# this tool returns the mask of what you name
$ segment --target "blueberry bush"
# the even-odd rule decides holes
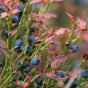
[[[52,10],[52,5],[57,5],[54,3],[58,3],[59,6],[64,4],[65,0],[0,0],[0,88],[88,88],[88,36],[88,32],[87,23],[88,19],[86,22],[81,16],[76,16],[66,9],[64,12],[64,14],[67,18],[70,24],[70,26],[69,27],[61,26],[61,25],[57,27],[53,26],[57,23],[54,22],[55,19],[58,23],[58,18],[57,14],[53,13],[53,11],[50,11],[50,7]],[[78,6],[84,7],[86,3],[83,2],[86,0],[72,0],[75,2],[72,2]],[[61,15],[62,16],[61,20],[66,19]],[[60,9],[64,9],[62,5]],[[66,21],[63,25],[67,24]],[[53,7],[53,9],[55,8],[57,7]]]

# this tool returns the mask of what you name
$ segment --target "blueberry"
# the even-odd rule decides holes
[[[14,75],[13,77],[13,81],[16,81],[16,77]]]
[[[22,44],[22,40],[21,39],[17,39],[15,42],[15,45],[20,47]]]
[[[29,45],[27,48],[27,53],[30,54],[32,50],[32,49]]]
[[[24,77],[19,77],[19,81],[24,81]]]
[[[62,71],[58,72],[60,71],[54,73],[56,74],[56,75],[62,78],[65,77],[65,73]]]
[[[35,27],[30,27],[29,25],[29,29],[31,34],[35,32]]]
[[[78,46],[75,44],[72,45],[71,46],[70,44],[69,49],[71,49],[73,53],[77,52],[78,50]]]
[[[18,23],[19,21],[19,16],[12,16],[12,23]]]
[[[6,38],[10,37],[9,36],[8,31],[4,31],[4,33],[3,33]]]
[[[40,64],[38,63],[40,62],[38,57],[33,57],[31,60],[31,64],[34,65]]]
[[[28,66],[27,66],[23,68],[23,70],[26,74],[27,73],[30,71],[30,67]]]
[[[88,70],[83,70],[81,74],[82,74],[82,77],[87,78],[88,78]]]
[[[25,46],[23,45],[20,46],[20,51],[24,52],[23,51],[25,50]]]
[[[40,77],[36,78],[36,80],[35,80],[38,85],[42,85],[42,83],[44,79],[44,77],[42,76],[38,76]]]
[[[78,82],[74,81],[71,86],[70,88],[77,88],[77,83]]]
[[[74,3],[78,5],[83,6],[85,5],[85,0],[74,0]]]
[[[19,60],[17,62],[18,65],[21,65],[21,62],[23,61]]]
[[[34,43],[35,40],[35,36],[33,35],[31,36],[30,36],[28,40],[29,42],[30,43]]]
[[[76,80],[74,80],[70,87],[71,88],[77,88],[77,84]],[[67,84],[69,82],[69,78],[68,77],[65,81],[64,79],[64,84]]]
[[[0,67],[4,66],[3,65],[3,62],[1,60],[0,62]]]
[[[26,39],[26,35],[23,35],[23,39],[25,40]]]
[[[20,0],[25,3],[26,2],[29,0]]]
[[[24,6],[21,2],[21,4],[19,4],[18,8],[20,12],[22,12],[24,8]]]
[[[0,7],[0,13],[5,12],[4,8],[1,6]]]

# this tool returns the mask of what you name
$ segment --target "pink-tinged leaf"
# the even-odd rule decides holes
[[[51,0],[51,2],[63,2],[65,0]]]
[[[78,31],[82,31],[87,28],[85,28],[86,26],[86,22],[83,20],[79,18],[77,18],[77,23]]]
[[[51,36],[45,39],[45,42],[52,42],[52,41],[55,37],[55,35]]]
[[[52,72],[48,73],[46,75],[51,78],[57,76]]]
[[[37,17],[39,17],[39,19],[47,19],[56,18],[57,16],[55,14],[51,13],[43,13],[45,14],[41,14]]]
[[[8,13],[6,12],[4,12],[0,14],[0,18],[4,18],[8,16]]]
[[[53,69],[57,68],[60,64],[61,63],[57,60],[54,60],[51,64],[51,68]]]
[[[14,14],[18,13],[19,11],[20,13],[19,9],[15,9],[11,12]]]
[[[9,32],[10,37],[11,36],[15,35],[16,31],[17,30],[13,30]]]
[[[46,0],[41,0],[42,4],[45,4],[46,2]]]
[[[84,28],[82,29],[78,29],[78,31],[84,31],[88,30],[88,28]]]
[[[10,9],[9,10],[8,5],[6,5],[4,0],[1,0],[0,3],[1,6],[7,11],[11,10]]]
[[[31,4],[29,5],[34,4],[41,2],[41,0],[33,0],[29,3]]]
[[[87,42],[88,42],[88,32],[84,33],[83,32],[82,39]]]
[[[0,48],[0,53],[1,51],[4,55],[8,56],[8,54],[6,50],[2,48]]]
[[[6,5],[10,5],[8,4],[12,2],[12,0],[3,0],[5,4]]]
[[[27,82],[23,82],[22,84],[23,88],[27,88],[29,85],[29,83]]]
[[[67,59],[67,57],[63,55],[58,55],[60,56],[56,56],[56,58],[58,61],[58,62],[62,63],[66,61]]]
[[[70,20],[71,21],[73,22],[74,18],[70,13],[66,12],[66,14]]]
[[[37,15],[36,13],[31,13],[31,15],[33,18],[37,18],[39,20],[43,21],[49,19],[58,17],[54,14],[52,13],[45,13]]]
[[[2,40],[0,40],[0,46],[3,48],[5,48],[5,42]]]
[[[4,31],[0,29],[0,36],[3,32]]]
[[[17,0],[13,2],[11,6],[11,8],[12,10],[17,8],[19,4]]]
[[[21,86],[22,85],[21,81],[18,81],[17,79],[16,84],[16,85]]]
[[[55,33],[57,36],[62,35],[66,33],[71,32],[71,30],[67,28],[61,28],[57,30],[56,31]]]

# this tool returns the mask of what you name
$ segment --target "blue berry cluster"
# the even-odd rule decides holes
[[[65,73],[63,71],[59,71],[54,73],[56,74],[56,75],[62,78],[65,77]]]
[[[0,7],[0,13],[6,12],[5,11],[4,9],[1,5]]]
[[[83,76],[81,77],[88,78],[88,69],[84,69],[86,70],[82,70],[81,75]]]
[[[15,46],[19,46],[18,47],[21,52],[25,51],[25,48],[26,50],[26,51],[29,55],[32,51],[32,47],[29,45],[27,48],[27,50],[25,45],[24,45],[22,40],[21,39],[17,39],[15,42]]]
[[[74,80],[71,85],[70,88],[77,88],[77,82],[78,81]],[[67,78],[68,79],[64,80],[64,84],[66,85],[69,81],[71,79]]]
[[[72,53],[74,53],[78,52],[79,49],[78,46],[79,45],[67,43],[66,44],[67,49],[71,50]]]

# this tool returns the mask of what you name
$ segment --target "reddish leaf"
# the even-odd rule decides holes
[[[71,21],[73,22],[74,18],[70,13],[66,12],[66,14]]]
[[[8,13],[6,12],[4,12],[0,14],[0,18],[4,18],[8,16]]]
[[[17,0],[13,2],[11,6],[12,11],[13,9],[17,9],[17,8],[19,4]]]
[[[56,76],[55,75],[53,72],[50,72],[46,74],[47,76],[51,78]]]
[[[51,0],[51,2],[63,2],[65,0]]]
[[[14,14],[18,13],[19,11],[19,9],[15,9],[11,12]]]
[[[15,35],[16,31],[17,30],[13,30],[11,31],[10,31],[9,35],[11,36]]]
[[[48,37],[45,39],[45,42],[52,42],[52,41],[55,37],[55,35]]]
[[[29,85],[29,83],[27,82],[23,82],[22,84],[23,88],[27,88]]]
[[[86,29],[85,26],[86,28],[86,22],[80,18],[77,18],[77,27],[78,27],[77,31],[82,31]]]
[[[3,32],[4,31],[0,29],[0,36]]]
[[[41,0],[41,1],[44,5],[46,2],[46,0]]]
[[[2,48],[0,48],[0,53],[1,51],[4,55],[8,56],[8,54],[6,50]]]
[[[33,4],[41,2],[41,0],[33,0],[29,3],[32,4]]]
[[[46,13],[38,15],[39,19],[45,19],[56,18],[57,16],[55,14],[51,13]]]
[[[67,57],[63,55],[58,55],[60,56],[56,56],[56,58],[58,61],[58,62],[62,63],[66,61],[67,59]]]
[[[88,42],[88,32],[82,34],[82,39],[87,42]]]
[[[55,33],[57,36],[62,35],[68,32],[71,32],[71,30],[67,28],[61,28],[57,30],[56,29]]]
[[[2,40],[0,40],[0,46],[3,48],[5,48],[5,42]]]

